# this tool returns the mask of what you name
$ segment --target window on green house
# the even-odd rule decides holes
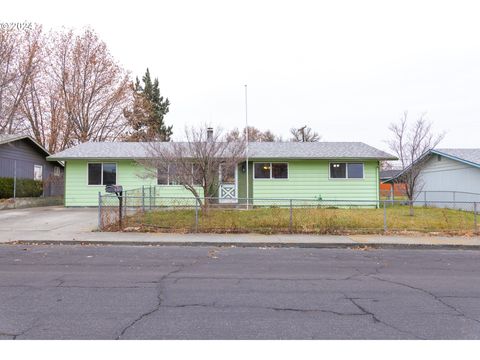
[[[361,163],[348,163],[347,166],[347,174],[348,178],[363,178],[364,174],[363,173],[363,164]]]
[[[88,185],[112,185],[116,184],[116,163],[88,163]]]
[[[288,164],[286,163],[272,163],[272,178],[277,179],[287,179],[288,177]]]
[[[200,165],[194,164],[192,166],[192,184],[194,185],[201,186],[203,183],[203,179],[202,175],[203,173],[201,168]]]
[[[288,163],[254,163],[254,179],[288,179]]]
[[[102,163],[103,167],[102,171],[103,175],[103,185],[112,185],[116,184],[116,164],[114,163]]]
[[[157,185],[168,185],[168,166],[164,166],[164,167],[157,169]]]
[[[101,180],[102,174],[102,164],[100,163],[97,163],[93,164],[88,164],[88,185],[101,185],[102,183],[102,178]]]
[[[179,176],[177,176],[177,164],[169,164],[157,169],[157,185],[180,185]],[[202,185],[202,178],[201,174],[202,174],[200,167],[192,163],[191,168],[191,177],[190,183],[194,185]],[[182,180],[185,176],[180,176]]]
[[[270,173],[271,167],[270,163],[255,163],[254,166],[254,178],[257,179],[269,179],[270,177]]]
[[[334,163],[330,163],[330,178],[335,179],[362,179],[364,176],[364,163],[346,163],[336,162]]]

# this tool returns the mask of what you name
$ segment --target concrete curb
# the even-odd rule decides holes
[[[217,247],[251,247],[262,248],[266,247],[275,248],[327,248],[360,249],[364,248],[383,249],[399,249],[452,250],[480,250],[480,245],[429,244],[413,244],[391,243],[303,243],[269,242],[214,242],[200,241],[196,242],[180,241],[182,242],[174,241],[165,242],[157,241],[153,242],[149,241],[85,241],[77,240],[65,241],[61,240],[57,241],[47,240],[43,241],[39,240],[14,240],[3,244],[12,245],[80,245],[85,246],[89,245],[96,246],[194,246]]]

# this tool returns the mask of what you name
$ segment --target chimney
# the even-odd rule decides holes
[[[208,127],[207,130],[207,141],[209,142],[213,141],[213,129],[212,127]]]

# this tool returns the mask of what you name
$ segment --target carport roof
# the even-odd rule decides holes
[[[253,142],[249,144],[249,159],[364,159],[387,160],[396,160],[397,158],[392,155],[361,142]],[[53,155],[47,158],[51,160],[92,159],[143,159],[152,157],[149,147],[149,143],[145,142],[88,142],[76,146]],[[170,142],[158,143],[166,147],[170,146]]]

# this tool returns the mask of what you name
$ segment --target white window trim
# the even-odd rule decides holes
[[[43,181],[43,165],[34,164],[34,180],[37,181]],[[40,168],[41,170],[41,179],[39,180],[35,179],[35,170],[36,168]]]
[[[328,166],[329,176],[329,180],[337,181],[343,181],[347,180],[352,181],[360,181],[365,179],[365,163],[360,161],[331,161]],[[331,175],[331,164],[336,164],[338,163],[342,163],[346,164],[346,177],[344,178],[332,178]],[[364,175],[360,178],[349,178],[348,175],[348,164],[361,164],[362,166],[362,175]]]
[[[87,162],[86,181],[87,186],[92,187],[102,187],[106,186],[103,183],[103,164],[106,163],[111,164],[115,164],[116,173],[116,177],[115,182],[117,183],[118,178],[119,174],[118,169],[118,163],[116,162],[105,161],[101,162],[100,161],[98,162]],[[89,174],[88,170],[89,168],[89,164],[101,164],[101,184],[97,185],[94,184],[90,185],[89,182],[88,176]]]
[[[260,161],[256,162],[253,162],[253,180],[258,181],[263,181],[268,180],[268,181],[272,180],[277,181],[282,181],[289,180],[290,173],[289,166],[289,162],[281,161],[276,161],[272,162],[268,161]],[[268,178],[256,178],[255,175],[256,175],[255,166],[258,162],[258,164],[263,164],[265,163],[270,164],[270,177]],[[274,178],[272,177],[272,173],[273,169],[272,164],[287,164],[287,178]]]

